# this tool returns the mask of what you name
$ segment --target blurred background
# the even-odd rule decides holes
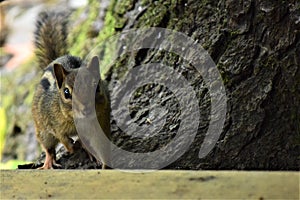
[[[16,169],[17,165],[30,161],[34,161],[40,153],[40,148],[35,138],[30,108],[34,86],[39,76],[40,71],[36,65],[34,54],[33,36],[35,25],[36,17],[41,10],[56,8],[62,8],[75,10],[82,8],[88,3],[87,0],[10,0],[8,1],[1,1],[0,6],[0,20],[1,24],[0,29],[0,43],[1,47],[0,52],[0,72],[1,74],[0,89],[0,151],[1,169]]]

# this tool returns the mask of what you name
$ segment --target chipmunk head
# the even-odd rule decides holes
[[[66,55],[56,59],[56,60],[52,62],[50,66],[54,67],[53,68],[52,74],[54,78],[55,83],[53,83],[58,92],[60,100],[59,99],[60,112],[62,112],[63,116],[71,120],[73,117],[72,107],[73,91],[74,83],[77,73],[78,69],[81,67],[82,63],[81,59],[78,57]]]
[[[94,56],[88,65],[82,63],[82,67],[73,69],[66,70],[61,64],[55,63],[53,64],[55,78],[57,87],[59,91],[62,104],[62,112],[66,112],[63,114],[68,116],[73,117],[73,111],[76,111],[77,116],[86,117],[93,114],[93,110],[95,109],[95,104],[101,103],[101,95],[100,86],[101,82],[100,78],[98,57]],[[74,88],[75,81],[79,81],[79,84],[76,84],[76,88]],[[71,107],[75,104],[74,108]],[[73,91],[76,90],[76,92]]]
[[[60,98],[60,105],[61,111],[65,117],[67,117],[71,118],[73,114],[72,113],[72,95],[74,83],[75,78],[77,73],[76,74],[77,69],[73,69],[69,71],[68,71],[64,68],[62,64],[58,63],[54,63],[53,65],[53,69],[55,78],[56,86],[58,90]]]

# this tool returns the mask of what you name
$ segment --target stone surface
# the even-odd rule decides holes
[[[126,171],[104,170],[75,170],[71,171],[61,170],[55,171],[51,170],[43,171],[36,170],[16,171],[4,171],[0,171],[1,181],[0,189],[1,193],[1,199],[68,199],[147,199],[298,199],[299,195],[299,172],[251,172],[229,171],[158,171]]]

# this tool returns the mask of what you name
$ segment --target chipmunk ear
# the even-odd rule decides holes
[[[99,76],[100,79],[100,74],[99,61],[98,56],[94,56],[87,67],[88,69],[93,75],[98,76]]]
[[[54,66],[54,73],[56,81],[58,88],[61,88],[62,86],[63,81],[64,81],[67,74],[67,72],[63,67],[61,64],[55,63]]]

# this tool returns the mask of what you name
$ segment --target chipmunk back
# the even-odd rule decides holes
[[[44,71],[41,80],[36,89],[32,104],[32,113],[35,124],[36,134],[38,140],[41,144],[46,153],[46,158],[44,164],[40,169],[49,169],[55,166],[59,166],[56,162],[56,158],[55,147],[60,141],[70,153],[74,152],[72,140],[70,137],[77,134],[73,117],[72,100],[77,97],[72,95],[74,83],[78,71],[81,66],[87,67],[88,71],[92,65],[84,65],[82,59],[75,56],[67,55],[68,52],[66,38],[67,40],[67,15],[63,13],[49,12],[42,12],[39,16],[36,26],[35,37],[36,53],[39,65]],[[95,96],[95,107],[99,123],[108,137],[110,137],[110,105],[109,96],[105,85],[100,79]],[[99,66],[92,66],[97,69],[99,74]]]

